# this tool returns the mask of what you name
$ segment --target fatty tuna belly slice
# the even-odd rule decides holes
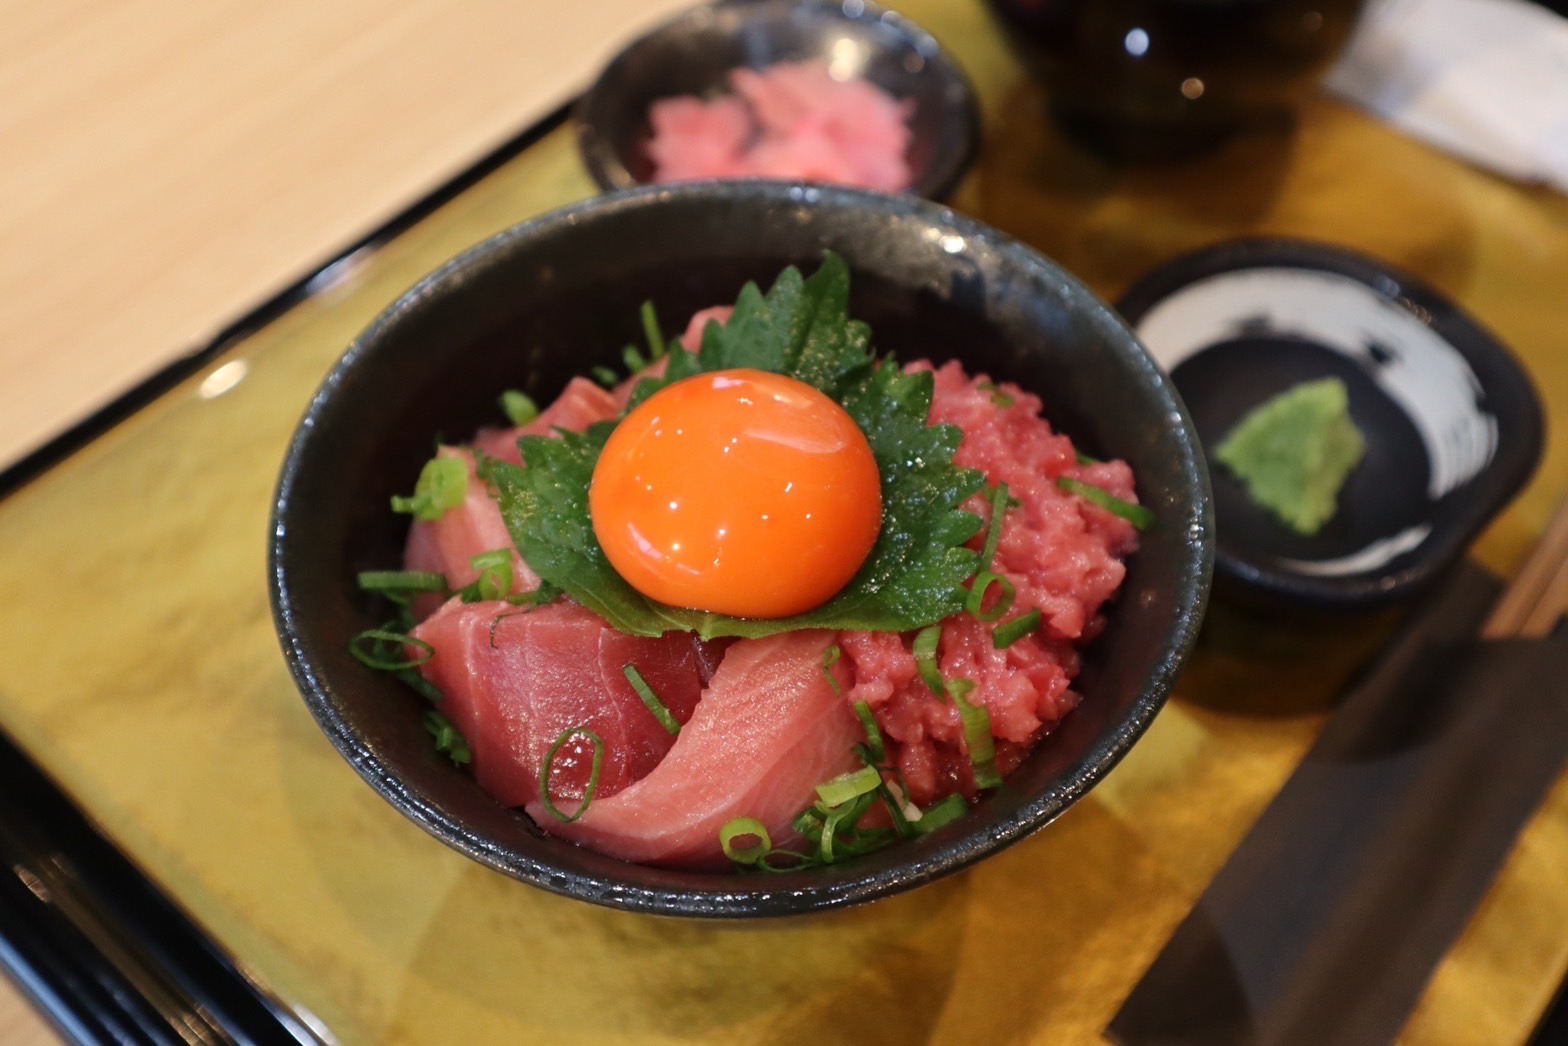
[[[719,830],[734,817],[751,817],[763,822],[776,846],[788,846],[798,838],[790,826],[795,816],[815,799],[815,786],[861,764],[852,747],[863,738],[859,722],[848,702],[834,690],[823,669],[823,657],[835,634],[827,631],[807,631],[733,643],[694,712],[667,755],[650,774],[613,797],[595,800],[579,820],[564,824],[535,802],[527,810],[546,831],[607,855],[634,862],[692,868],[723,868],[727,863],[719,844]]]
[[[597,796],[612,796],[653,770],[675,741],[627,681],[623,666],[631,663],[679,723],[690,719],[701,692],[704,663],[695,637],[673,632],[659,638],[632,637],[616,631],[590,611],[565,600],[527,611],[500,601],[465,604],[454,597],[412,633],[437,651],[419,670],[445,695],[436,707],[462,733],[473,754],[473,770],[480,787],[504,805],[519,806],[540,799],[539,782],[549,751],[567,730],[589,729],[603,741]],[[594,745],[582,734],[573,734],[559,748],[552,761],[550,793],[557,806],[568,814],[582,802],[590,776]]]

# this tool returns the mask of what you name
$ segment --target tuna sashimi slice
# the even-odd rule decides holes
[[[521,427],[481,429],[474,437],[474,446],[487,455],[516,464],[523,464],[516,440],[525,435],[549,435],[559,428],[580,433],[596,422],[614,418],[625,402],[618,401],[614,394],[593,381],[582,377],[573,377],[555,400],[541,411],[534,420]]]
[[[834,689],[823,670],[823,656],[835,635],[825,631],[804,631],[733,643],[693,715],[656,769],[612,798],[596,799],[578,821],[563,823],[534,802],[527,810],[546,831],[627,861],[682,867],[721,868],[726,864],[717,838],[723,825],[737,817],[754,817],[766,826],[776,846],[790,846],[799,840],[790,823],[814,798],[815,785],[860,765],[852,747],[865,736],[851,707]]]
[[[497,503],[477,477],[472,453],[462,448],[442,447],[438,456],[460,458],[468,468],[468,482],[463,502],[434,521],[413,521],[405,544],[404,565],[406,570],[434,572],[444,575],[450,588],[456,590],[477,580],[481,572],[470,563],[473,555],[504,548],[511,552],[513,575],[512,593],[530,591],[539,586],[539,578],[517,553]],[[417,618],[423,618],[434,612],[441,602],[439,596],[425,596],[415,601],[412,608]]]
[[[474,452],[464,448],[442,447],[439,455],[464,459],[470,475],[464,501],[434,521],[414,521],[405,544],[404,569],[444,574],[451,589],[458,589],[477,580],[481,572],[470,563],[473,555],[504,548],[512,551],[513,592],[530,591],[538,586],[539,578],[517,553],[497,503],[476,475]],[[522,435],[546,435],[557,429],[582,431],[595,422],[615,417],[625,403],[608,390],[585,378],[573,378],[555,401],[527,425],[508,429],[482,429],[475,437],[474,448],[490,456],[521,465],[517,441]],[[417,619],[433,613],[442,600],[426,596],[415,601],[413,608]]]
[[[675,742],[627,681],[623,666],[631,663],[679,722],[688,721],[699,699],[705,667],[702,650],[692,636],[673,632],[659,638],[632,637],[616,631],[591,612],[565,600],[527,611],[501,601],[465,604],[453,598],[412,633],[435,648],[435,656],[421,666],[422,674],[445,694],[438,708],[470,743],[476,780],[486,792],[507,806],[517,806],[539,799],[539,780],[549,751],[567,730],[590,729],[603,743],[597,796],[612,796],[653,770]],[[589,777],[594,746],[584,736],[573,734],[553,757],[550,785],[552,800],[568,814],[582,800]]]
[[[688,352],[697,353],[701,349],[704,331],[710,322],[722,325],[727,324],[734,311],[734,306],[718,305],[699,310],[690,318],[687,328],[679,337],[682,345]]]

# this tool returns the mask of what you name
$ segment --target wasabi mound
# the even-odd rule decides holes
[[[1339,490],[1365,453],[1365,441],[1349,416],[1347,388],[1339,378],[1329,378],[1300,384],[1264,402],[1247,414],[1215,449],[1214,457],[1245,484],[1252,499],[1300,534],[1310,536],[1318,532],[1336,513]]]

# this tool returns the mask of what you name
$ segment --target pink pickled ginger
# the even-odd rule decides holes
[[[664,182],[706,178],[766,177],[830,182],[886,191],[907,189],[912,181],[907,155],[911,135],[908,122],[913,103],[899,100],[863,78],[835,79],[826,63],[810,61],[732,70],[729,79],[735,93],[708,101],[688,96],[659,100],[650,109],[651,138],[646,149],[654,165],[653,182]]]

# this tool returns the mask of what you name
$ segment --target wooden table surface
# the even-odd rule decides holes
[[[587,5],[533,0],[276,0],[263,4],[177,0],[0,0],[0,221],[0,462],[2,469],[157,370],[204,345],[244,313],[304,275],[576,94],[618,44],[686,0],[599,0]],[[54,1041],[54,1035],[0,977],[0,1042],[20,1046]]]
[[[329,4],[298,0],[243,5],[233,0],[0,0],[0,270],[0,469],[172,360],[201,347],[234,320],[572,96],[625,37],[681,6],[684,0],[596,0],[590,5],[524,0],[342,0]]]

